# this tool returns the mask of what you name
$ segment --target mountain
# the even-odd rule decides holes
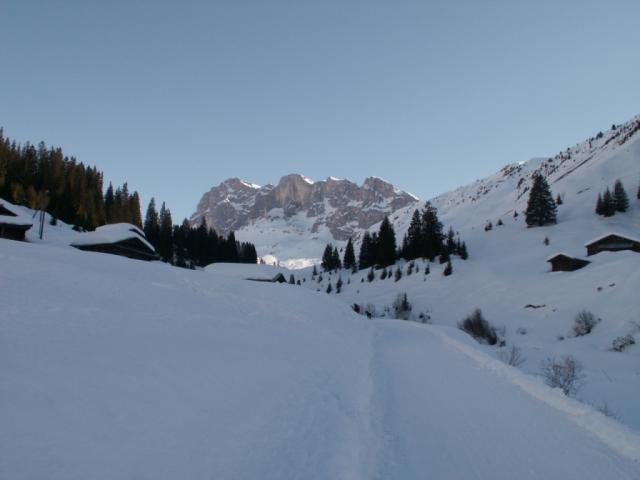
[[[245,241],[250,238],[261,256],[272,255],[280,260],[300,261],[302,266],[312,262],[326,243],[334,241],[343,242],[358,235],[390,214],[409,205],[415,205],[418,199],[414,196],[377,177],[368,177],[361,186],[348,180],[330,177],[323,181],[313,181],[299,174],[291,174],[282,177],[276,186],[270,185],[261,186],[236,178],[228,179],[204,194],[190,220],[193,225],[199,225],[203,220],[223,235],[235,230],[237,239]]]
[[[379,178],[369,176],[361,187],[348,180],[340,180],[330,177],[324,181],[314,182],[299,174],[283,176],[277,186],[267,185],[262,187],[237,178],[227,180],[203,195],[190,221],[195,226],[203,220],[223,234],[235,229],[237,239],[254,243],[260,256],[270,262],[275,261],[294,269],[318,263],[325,245],[331,241],[342,248],[350,236],[357,242],[365,230],[376,231],[385,215],[389,215],[400,240],[408,227],[413,211],[424,204],[416,197]],[[628,160],[624,153],[637,144],[640,137],[640,116],[594,136],[551,157],[534,159],[507,165],[495,174],[431,199],[445,224],[451,225],[458,231],[482,229],[486,223],[525,210],[533,173],[540,172],[546,176],[554,193],[571,202],[572,196],[594,208],[597,195],[618,178],[640,181],[637,159]],[[637,185],[630,184],[628,190],[630,196],[634,195]],[[562,207],[565,212],[571,207]]]

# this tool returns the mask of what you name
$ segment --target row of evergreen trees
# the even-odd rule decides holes
[[[613,194],[608,187],[603,194],[598,194],[598,198],[596,204],[595,213],[607,217],[613,216],[617,212],[625,212],[629,207],[629,200],[621,180],[618,179],[614,185]]]
[[[156,208],[155,199],[152,198],[147,209],[143,229],[146,237],[154,246],[163,261],[182,267],[193,268],[197,266],[201,267],[216,262],[243,263],[257,263],[257,253],[254,245],[250,243],[240,242],[235,239],[235,235],[232,231],[226,238],[220,235],[213,228],[208,228],[204,219],[198,228],[192,228],[187,219],[184,219],[181,225],[173,225],[170,209],[163,202],[159,212]]]
[[[65,156],[60,148],[49,148],[42,142],[36,147],[28,143],[22,146],[4,136],[0,127],[0,197],[9,199],[13,203],[35,209],[42,205],[53,217],[86,230],[92,230],[99,226],[110,223],[130,223],[144,229],[148,240],[156,249],[164,261],[177,265],[190,267],[206,265],[217,261],[256,263],[257,257],[255,245],[237,242],[232,232],[226,239],[204,225],[193,229],[185,218],[181,225],[173,225],[170,211],[163,203],[159,213],[156,208],[154,198],[150,202],[143,226],[139,194],[135,191],[130,194],[127,182],[115,189],[111,183],[103,194],[103,174],[94,167],[87,167],[72,157]]]
[[[91,230],[110,221],[109,215],[113,214],[122,221],[140,224],[139,198],[137,193],[129,194],[126,184],[112,193],[110,206],[105,205],[105,197],[103,193],[103,174],[94,167],[88,167],[74,158],[66,156],[60,148],[47,147],[42,141],[37,147],[28,143],[22,146],[4,136],[3,131],[0,127],[0,197],[5,198],[16,204],[35,209],[43,205],[52,216],[70,224]],[[137,218],[132,215],[133,211],[137,212]],[[119,196],[115,198],[117,191]]]
[[[468,259],[468,253],[466,243],[456,236],[451,226],[445,236],[443,232],[443,226],[438,217],[437,209],[428,201],[423,210],[414,211],[407,233],[403,240],[399,255],[406,260],[412,260],[418,258],[426,258],[433,262],[436,256],[440,257],[440,263],[444,263],[449,260],[450,255],[457,255],[464,259]]]
[[[447,234],[443,234],[443,227],[437,216],[437,209],[428,201],[423,210],[415,210],[408,231],[403,240],[401,248],[397,249],[395,232],[388,218],[384,218],[378,231],[371,234],[367,231],[364,233],[357,263],[355,257],[354,248],[350,238],[347,244],[342,261],[337,248],[330,244],[325,247],[321,266],[326,272],[342,268],[354,270],[375,267],[384,268],[394,264],[398,258],[403,258],[408,261],[420,258],[426,258],[432,261],[438,256],[441,264],[450,260],[450,255],[457,255],[464,259],[468,258],[467,244],[459,239],[451,227]]]

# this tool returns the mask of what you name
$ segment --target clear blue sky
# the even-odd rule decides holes
[[[166,201],[176,221],[192,213],[202,193],[228,177],[237,176],[259,183],[275,183],[284,173],[299,172],[317,180],[331,175],[361,181],[368,175],[378,175],[425,199],[492,173],[505,164],[538,156],[548,156],[609,126],[640,113],[640,4],[639,0],[435,1],[201,1],[0,0],[0,124],[11,139],[57,145],[87,164],[97,165],[114,184],[126,181],[143,196],[143,211],[150,196]]]

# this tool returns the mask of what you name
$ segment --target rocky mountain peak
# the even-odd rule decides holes
[[[330,177],[322,181],[313,181],[300,174],[289,174],[282,177],[275,187],[271,185],[260,187],[248,181],[236,178],[226,180],[203,195],[191,220],[192,224],[199,224],[203,219],[220,233],[225,234],[232,230],[239,230],[252,224],[259,220],[268,220],[271,215],[284,218],[285,222],[303,218],[310,221],[311,232],[316,232],[326,226],[335,240],[344,240],[380,221],[394,211],[417,201],[412,195],[397,189],[390,183],[376,177],[368,177],[361,186],[349,180]],[[282,214],[278,214],[281,208]]]

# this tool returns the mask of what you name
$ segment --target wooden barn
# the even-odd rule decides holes
[[[3,202],[0,202],[0,238],[4,238],[14,240],[24,241],[26,232],[28,230],[33,226],[33,222],[29,219],[16,213],[12,210],[11,206]]]
[[[568,255],[562,253],[558,253],[546,259],[551,265],[551,271],[553,272],[560,271],[569,272],[577,270],[582,268],[591,262],[578,258],[572,257]]]
[[[608,233],[590,241],[585,244],[587,251],[587,255],[590,256],[605,251],[619,251],[630,250],[640,253],[640,240],[623,235],[614,233]]]
[[[133,225],[124,223],[112,224],[99,227],[94,231],[80,234],[78,239],[70,245],[84,251],[90,251],[118,255],[134,259],[150,261],[159,259],[160,258],[152,245],[147,241],[143,232],[138,228]]]

